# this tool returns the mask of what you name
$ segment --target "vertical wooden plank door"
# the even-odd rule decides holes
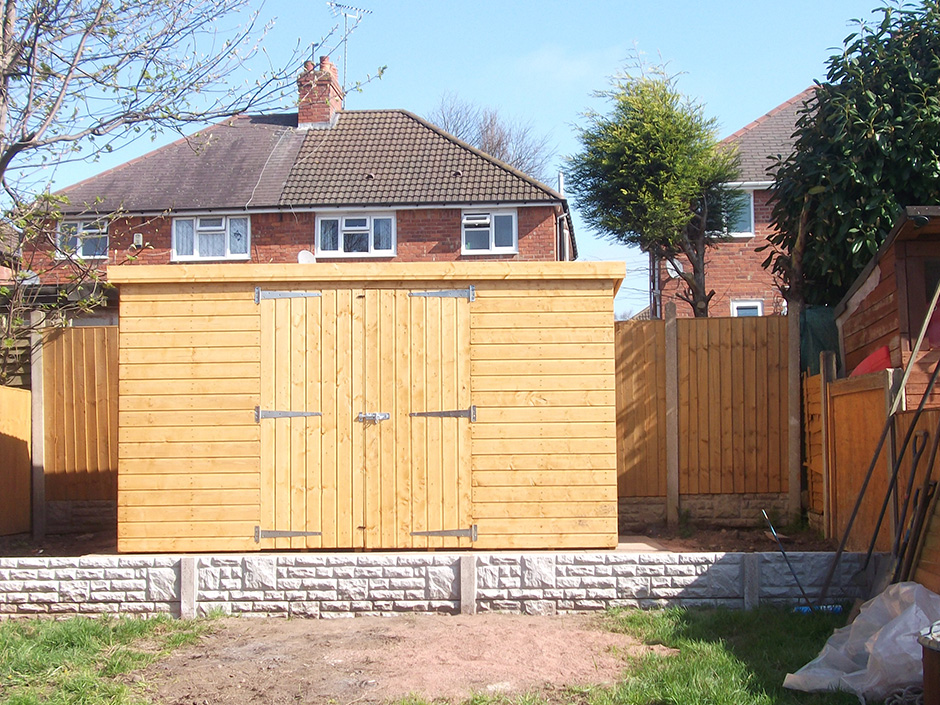
[[[322,416],[290,416],[262,418],[262,496],[261,529],[298,534],[316,532],[320,534],[262,539],[261,548],[406,548],[471,546],[468,536],[427,536],[422,533],[470,529],[471,521],[469,418],[410,415],[469,410],[469,300],[455,297],[414,296],[412,291],[391,289],[345,289],[320,291],[320,295],[261,299],[262,357],[261,409],[299,413],[319,412]]]

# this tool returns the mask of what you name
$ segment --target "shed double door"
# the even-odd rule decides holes
[[[325,289],[318,291],[277,291],[261,289],[255,291],[261,315],[261,404],[255,415],[261,427],[261,522],[255,533],[261,548],[422,548],[471,546],[468,534],[472,523],[470,472],[470,419],[461,413],[470,411],[469,298],[452,291],[435,292],[395,289]]]

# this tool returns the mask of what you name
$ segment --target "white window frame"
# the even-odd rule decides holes
[[[739,312],[739,309],[757,307],[757,317],[760,317],[764,315],[763,304],[763,300],[747,300],[741,299],[739,300],[731,300],[730,304],[732,317],[742,317]]]
[[[110,243],[108,222],[97,219],[87,220],[66,220],[60,223],[57,233],[57,240],[58,250],[56,254],[58,259],[65,259],[72,257],[83,260],[107,260]],[[105,254],[85,254],[83,250],[86,239],[96,239],[104,236],[106,243]],[[76,237],[79,241],[79,246],[73,251],[70,247],[68,240],[72,237]],[[74,226],[76,230],[74,235],[67,232],[66,228]],[[90,236],[83,235],[85,231],[97,233]]]
[[[317,215],[315,226],[315,251],[317,259],[342,258],[388,258],[397,256],[397,220],[394,212],[343,212],[326,212]],[[391,220],[391,249],[376,250],[374,240],[375,234],[374,227],[376,219]],[[344,233],[353,233],[356,232],[367,232],[369,250],[365,252],[352,251],[348,252],[344,250]],[[337,221],[337,250],[326,250],[321,247],[321,224],[325,221]],[[360,220],[365,218],[366,222],[365,227],[346,227],[346,220]]]
[[[732,238],[752,238],[755,234],[755,214],[754,210],[755,200],[754,195],[756,190],[752,189],[742,188],[739,190],[748,198],[747,209],[751,226],[750,231],[733,231],[729,229],[727,234]]]
[[[466,209],[461,212],[461,227],[460,231],[461,247],[461,254],[468,256],[484,256],[498,254],[518,254],[518,211],[514,209]],[[467,249],[466,244],[466,226],[475,218],[481,218],[485,216],[489,218],[488,234],[489,238],[489,247],[485,249]],[[494,221],[496,216],[512,216],[512,245],[508,247],[495,247],[495,225]],[[483,228],[473,228],[478,231]]]
[[[171,262],[206,261],[249,261],[251,256],[251,217],[246,213],[204,213],[175,217],[172,223],[171,250]],[[200,220],[222,219],[222,225],[221,229],[225,234],[225,253],[221,255],[200,255],[199,251],[199,230],[217,232],[220,228],[200,228]],[[231,242],[230,221],[234,219],[241,219],[246,221],[246,253],[231,253]],[[188,221],[193,223],[193,254],[179,254],[178,249],[177,228],[179,223]]]

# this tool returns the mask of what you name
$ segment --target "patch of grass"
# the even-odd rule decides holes
[[[192,642],[208,629],[208,622],[176,620],[166,617],[144,619],[124,618],[92,618],[79,617],[59,621],[45,620],[17,620],[0,623],[0,704],[5,705],[98,705],[106,703],[110,705],[139,702],[133,690],[116,677],[143,667],[179,645]]]

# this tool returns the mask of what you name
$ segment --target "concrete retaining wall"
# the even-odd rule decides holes
[[[175,556],[91,556],[76,558],[0,558],[0,616],[43,613],[168,613],[185,616],[203,615],[216,610],[226,613],[315,617],[345,617],[368,614],[389,615],[411,612],[473,613],[484,610],[545,614],[605,609],[609,607],[714,606],[749,609],[761,604],[797,604],[800,592],[780,553],[546,553],[523,554],[355,554],[278,554]],[[866,573],[861,570],[863,555],[844,555],[829,595],[833,601],[866,597],[874,566]],[[817,596],[832,557],[827,553],[794,553],[789,556],[808,595]]]

